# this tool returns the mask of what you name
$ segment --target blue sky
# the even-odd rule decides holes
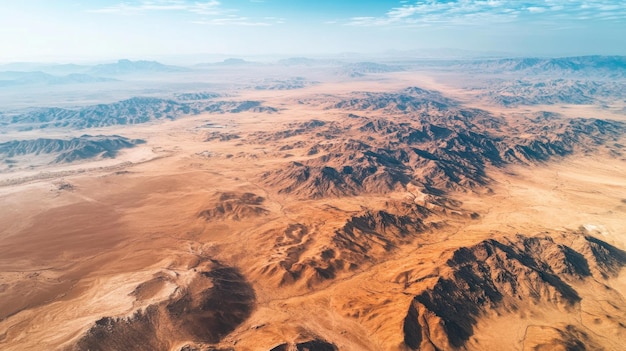
[[[376,53],[391,50],[418,50],[432,48],[446,48],[479,51],[491,51],[540,56],[555,56],[589,54],[626,54],[626,0],[406,0],[387,1],[295,0],[57,0],[4,1],[0,15],[0,42],[3,46],[0,61],[91,60],[121,58],[156,58],[164,56],[200,54],[223,54],[247,57],[255,55],[309,55],[348,52]]]

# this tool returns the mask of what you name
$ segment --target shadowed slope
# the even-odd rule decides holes
[[[609,276],[615,276],[617,271],[626,264],[626,253],[593,237],[576,237],[573,243],[578,250],[556,243],[549,237],[530,238],[518,235],[512,242],[487,240],[471,247],[457,249],[447,263],[448,273],[440,277],[434,286],[415,296],[404,321],[405,344],[412,349],[430,349],[449,350],[462,347],[473,334],[478,319],[488,310],[499,309],[517,310],[517,306],[529,300],[534,304],[547,303],[568,311],[581,302],[580,294],[567,282],[582,281],[588,278],[604,279]]]
[[[143,310],[139,310],[129,317],[114,318],[106,317],[99,320],[72,346],[66,350],[119,350],[131,348],[135,350],[168,350],[178,343],[188,341],[203,343],[217,343],[250,316],[254,307],[255,297],[254,291],[244,278],[236,269],[224,266],[214,261],[204,263],[192,271],[184,273],[192,277],[184,278],[177,274],[166,278],[179,285],[169,298],[159,303],[150,305]],[[184,280],[190,281],[185,285]]]

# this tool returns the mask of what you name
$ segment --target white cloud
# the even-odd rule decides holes
[[[102,13],[130,15],[154,11],[183,11],[201,14],[215,14],[219,12],[221,3],[217,0],[213,0],[194,2],[190,2],[182,0],[142,0],[144,1],[129,2],[125,2],[115,5],[88,11],[95,13]]]
[[[214,25],[224,26],[228,25],[247,26],[266,26],[285,23],[283,18],[274,18],[254,19],[236,14],[239,10],[233,9],[223,8],[221,2],[217,0],[194,1],[184,0],[140,0],[132,2],[125,2],[115,5],[88,11],[94,13],[125,15],[127,16],[159,12],[174,12],[187,13],[201,16],[203,17],[191,22],[195,24]],[[263,2],[258,0],[252,2]]]
[[[254,21],[247,17],[234,15],[229,15],[229,16],[218,18],[214,18],[196,21],[194,21],[191,23],[202,25],[225,26],[229,25],[246,26],[270,26],[276,22],[264,21]]]
[[[547,9],[543,7],[534,6],[530,6],[525,9],[532,13],[542,13],[546,11],[547,11]]]
[[[474,25],[509,22],[520,20],[543,20],[552,18],[585,20],[591,18],[626,22],[626,0],[534,0],[522,2],[515,0],[454,0],[450,1],[430,0],[419,0],[410,2],[401,2],[401,6],[389,9],[384,15],[377,17],[352,17],[343,24],[354,26],[386,26],[393,25],[397,26],[426,25]]]

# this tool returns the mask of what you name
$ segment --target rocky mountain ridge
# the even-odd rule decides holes
[[[554,58],[514,58],[491,60],[470,61],[459,64],[460,68],[472,70],[479,70],[484,73],[522,73],[545,76],[548,75],[562,74],[573,76],[598,76],[618,78],[624,78],[626,75],[626,56],[604,56],[597,55],[593,56],[581,56]]]
[[[550,237],[526,237],[519,235],[507,241],[487,240],[476,245],[457,249],[446,263],[447,273],[440,276],[434,286],[415,296],[404,321],[404,342],[410,350],[451,350],[462,348],[472,334],[478,318],[488,310],[495,309],[514,311],[529,300],[531,304],[549,304],[561,309],[572,310],[581,302],[581,296],[571,284],[591,279],[602,281],[616,276],[626,263],[626,253],[598,239],[587,236],[574,236],[573,247],[557,243]],[[594,343],[581,337],[580,341],[574,338],[574,344],[585,349],[584,345]],[[572,340],[554,340],[554,347],[567,347]],[[574,330],[580,330],[582,325],[570,327]]]
[[[20,112],[4,116],[0,121],[0,125],[26,130],[49,128],[59,128],[82,129],[120,125],[129,125],[145,123],[161,120],[173,120],[185,115],[197,114],[205,112],[212,113],[237,113],[249,111],[260,113],[268,113],[279,112],[275,108],[263,105],[261,101],[214,101],[214,95],[205,93],[206,94],[181,95],[179,101],[173,100],[148,97],[135,97],[125,100],[108,104],[101,104],[71,109],[67,108],[39,108],[24,112]]]
[[[281,143],[298,136],[309,135],[319,142],[298,144],[299,148],[308,148],[306,160],[288,162],[278,170],[264,172],[260,178],[264,184],[282,193],[304,198],[352,196],[363,193],[383,194],[412,184],[431,192],[456,190],[473,191],[486,187],[489,182],[488,167],[502,167],[508,164],[531,164],[569,155],[577,151],[588,152],[598,149],[602,145],[607,145],[619,153],[618,141],[626,131],[626,126],[622,122],[593,119],[566,119],[550,113],[524,116],[514,121],[498,118],[485,111],[461,108],[455,103],[437,93],[416,88],[410,88],[397,93],[363,93],[363,97],[332,104],[333,109],[352,111],[383,111],[392,115],[388,118],[355,117],[338,124],[311,121],[273,134],[256,133],[242,139],[251,143]]]
[[[120,150],[134,147],[145,142],[144,140],[136,139],[130,139],[115,135],[111,136],[99,135],[96,136],[84,135],[70,139],[49,139],[43,138],[28,140],[8,141],[10,142],[0,143],[0,154],[6,163],[11,161],[12,158],[23,156],[51,155],[55,157],[52,163],[68,163],[80,160],[99,158],[114,158]]]

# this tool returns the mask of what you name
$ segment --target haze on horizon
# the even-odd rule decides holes
[[[0,13],[0,42],[4,43],[0,62],[27,61],[55,61],[107,60],[121,58],[149,59],[204,54],[221,54],[242,56],[273,55],[319,55],[350,52],[369,53],[445,48],[478,52],[497,52],[515,55],[554,56],[599,54],[604,55],[626,55],[626,0],[528,0],[425,0],[341,1],[325,0],[307,1],[273,0],[100,0],[93,1],[75,0],[25,0],[5,2]]]

